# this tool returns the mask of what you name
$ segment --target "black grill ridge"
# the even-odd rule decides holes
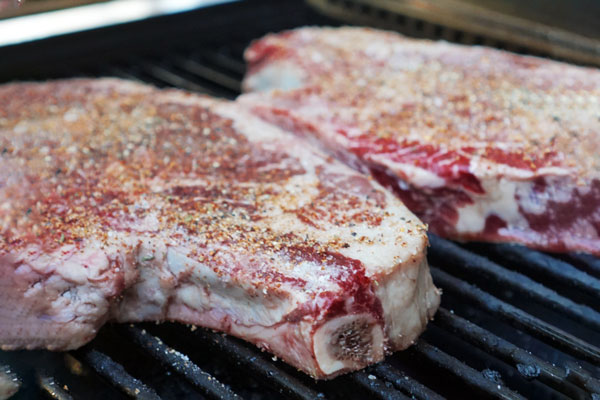
[[[599,399],[600,390],[600,259],[582,254],[550,255],[515,245],[497,244],[477,244],[461,245],[430,235],[429,257],[435,282],[444,292],[442,307],[426,332],[414,346],[364,370],[324,382],[317,382],[245,342],[219,333],[172,324],[108,325],[93,342],[68,356],[82,363],[82,371],[75,373],[67,358],[45,352],[0,352],[0,364],[6,364],[22,378],[24,386],[14,398],[28,398],[38,395],[58,399],[135,397],[144,399],[165,398],[257,399],[278,397],[299,399],[394,398],[433,399],[475,397],[504,399],[543,398]],[[291,0],[281,1],[279,11],[272,1],[262,0],[249,5],[244,3],[221,6],[182,15],[33,43],[0,50],[0,80],[53,78],[71,76],[114,76],[231,98],[238,94],[244,69],[241,53],[250,40],[269,32],[307,24],[338,24],[314,14],[306,7]],[[101,65],[83,49],[71,51],[75,41],[99,43],[103,36],[137,38],[135,44],[124,46],[126,51],[114,50]],[[161,42],[139,39],[149,26],[158,35],[169,36]],[[43,67],[33,63],[32,49],[43,50],[39,57],[49,59]],[[178,40],[181,31],[198,33],[198,42]],[[142,355],[138,363],[133,356],[124,361],[121,351],[128,348]],[[180,25],[180,30],[168,35],[164,32],[176,24]],[[147,376],[164,376],[171,386]],[[180,390],[177,395],[168,393],[174,387]],[[5,57],[16,57],[10,66]],[[146,367],[159,372],[147,373]]]
[[[39,374],[37,381],[44,394],[53,399],[58,400],[71,400],[72,396],[68,393],[67,389],[63,388],[58,384],[56,382],[54,378],[43,374]]]
[[[431,249],[429,253],[435,264],[438,260],[446,266],[452,266],[458,273],[478,275],[487,279],[493,279],[497,284],[509,286],[534,301],[545,305],[564,314],[586,326],[590,327],[595,330],[600,331],[600,313],[586,305],[578,303],[535,281],[520,273],[504,268],[484,257],[473,253],[449,241],[440,238],[434,235],[430,235]],[[594,288],[590,287],[590,292]]]

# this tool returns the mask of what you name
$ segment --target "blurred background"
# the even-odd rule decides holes
[[[534,52],[581,63],[600,65],[600,1],[594,0],[414,0],[305,0],[309,5],[322,14],[355,24],[362,24],[397,30],[408,35],[454,41],[469,44],[483,44],[523,52],[524,48],[529,53]],[[66,33],[73,32],[200,8],[217,3],[226,3],[232,1],[197,0],[0,0],[0,45],[21,42]]]
[[[41,12],[66,8],[79,6],[96,2],[105,1],[103,0],[0,0],[0,9],[2,13],[0,17],[5,18],[21,15]]]

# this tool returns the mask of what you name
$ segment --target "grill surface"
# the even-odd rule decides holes
[[[479,397],[507,399],[534,398],[600,399],[600,260],[587,255],[549,255],[514,245],[457,244],[432,235],[429,256],[435,283],[444,290],[442,308],[416,345],[373,367],[326,382],[316,382],[243,341],[217,333],[173,323],[105,326],[94,341],[80,350],[61,354],[42,351],[0,352],[0,362],[19,376],[22,386],[15,398],[96,399],[132,397],[146,399],[167,398],[266,399],[270,398],[323,399],[379,398],[392,399],[429,399]],[[230,98],[237,96],[244,71],[242,52],[250,40],[269,32],[309,24],[336,24],[294,1],[273,2],[264,0],[223,6],[0,49],[0,81],[81,76],[115,76]]]

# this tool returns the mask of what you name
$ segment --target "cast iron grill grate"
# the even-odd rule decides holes
[[[599,399],[600,393],[600,259],[585,255],[550,255],[514,245],[469,244],[460,245],[432,235],[429,256],[435,283],[444,290],[442,307],[426,332],[412,348],[389,357],[381,364],[326,382],[317,382],[241,340],[195,327],[167,323],[105,326],[94,341],[80,350],[67,353],[53,353],[41,351],[0,352],[0,361],[19,376],[22,387],[14,398],[48,397],[58,399],[155,398],[260,399],[278,398],[319,399],[381,398],[386,399],[431,399],[476,397],[508,399],[533,398],[552,398]],[[56,39],[54,43],[22,45],[11,49],[0,49],[0,80],[39,79],[74,76],[114,76],[146,82],[163,87],[175,87],[232,99],[239,93],[244,68],[242,52],[250,40],[268,32],[310,23],[329,23],[294,2],[284,2],[283,8],[297,13],[292,17],[284,17],[262,0],[254,7],[238,4],[148,22]],[[70,49],[99,42],[99,37],[138,37],[121,50],[111,52],[102,60]],[[201,40],[177,40],[163,31],[178,24],[187,26],[185,32],[213,32]],[[140,32],[148,32],[148,26],[157,35],[168,35],[164,41],[151,44],[139,42]],[[30,54],[33,48],[45,50],[46,64],[36,63]],[[247,23],[248,11],[258,20],[268,19],[268,23]],[[192,27],[190,21],[206,21],[207,28]],[[4,63],[5,56],[15,56],[14,63]]]

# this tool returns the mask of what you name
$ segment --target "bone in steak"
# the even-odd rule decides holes
[[[474,47],[406,38],[394,33],[362,28],[304,28],[269,36],[255,42],[246,52],[249,71],[244,83],[248,91],[276,90],[242,96],[241,100],[265,119],[315,139],[347,163],[364,172],[370,172],[383,184],[393,189],[411,210],[429,224],[432,231],[452,239],[517,242],[548,251],[586,251],[600,255],[600,71],[482,47]]]
[[[425,255],[427,240],[424,226],[404,205],[377,183],[311,148],[303,141],[251,115],[235,104],[173,90],[164,91],[127,81],[104,79],[12,84],[0,87],[1,206],[0,277],[0,344],[3,349],[32,348],[73,349],[91,340],[105,321],[175,320],[220,330],[255,343],[315,377],[324,379],[381,360],[386,353],[407,347],[424,328],[439,304],[439,293],[432,283]]]

